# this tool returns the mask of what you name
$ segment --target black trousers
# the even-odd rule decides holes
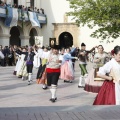
[[[27,73],[32,73],[33,68],[33,64],[27,64]]]
[[[60,72],[54,72],[52,73],[47,73],[47,85],[50,86],[52,85],[50,84],[57,85],[58,84],[58,80],[60,75]]]

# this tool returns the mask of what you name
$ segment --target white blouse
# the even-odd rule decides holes
[[[100,67],[98,72],[97,73],[101,75],[105,75],[106,73],[110,73],[111,68],[112,70],[112,65],[110,60],[109,62],[107,62],[104,66]]]
[[[98,73],[97,71],[98,75],[100,74],[101,75],[105,75],[107,73],[113,74],[112,75],[114,79],[114,82],[120,82],[120,64],[118,64],[118,62],[113,58],[102,67],[100,67]]]
[[[105,75],[107,73],[111,73],[109,72],[113,73],[113,81],[115,84],[115,95],[116,105],[120,105],[120,64],[118,64],[118,63],[113,57],[111,60],[102,67],[99,68],[98,74]]]

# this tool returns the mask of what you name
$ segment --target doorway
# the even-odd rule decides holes
[[[14,5],[15,3],[18,7],[18,0],[14,0]]]
[[[59,38],[59,42],[60,48],[62,48],[65,47],[63,48],[72,47],[73,43],[73,36],[68,32],[64,32],[60,34]]]
[[[30,37],[29,42],[30,46],[33,46],[35,43],[35,36],[38,36],[37,32],[35,28],[32,28],[30,31],[30,35],[29,33]]]
[[[19,28],[15,26],[11,28],[10,33],[11,37],[10,35],[10,45],[14,45],[21,46],[20,33],[19,29],[17,29]]]

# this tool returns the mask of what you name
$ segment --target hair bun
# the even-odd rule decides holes
[[[111,50],[111,55],[114,55],[114,50]]]
[[[81,43],[81,46],[87,46],[83,43]]]

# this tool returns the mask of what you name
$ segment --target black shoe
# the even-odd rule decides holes
[[[56,99],[54,98],[53,97],[50,101],[54,103],[55,101],[56,103]]]
[[[69,81],[69,83],[72,83],[72,81]]]
[[[31,84],[29,80],[28,85],[30,85]]]
[[[15,72],[14,70],[13,75],[16,75],[16,71]]]
[[[22,76],[18,76],[18,78],[22,78]]]
[[[46,90],[47,88],[48,87],[43,88],[42,86],[42,89]]]
[[[54,99],[56,102],[57,98],[58,97],[49,99],[51,101]]]
[[[69,83],[69,82],[70,81],[64,80],[64,82]]]
[[[78,88],[84,88],[84,86],[79,86],[78,84]]]

